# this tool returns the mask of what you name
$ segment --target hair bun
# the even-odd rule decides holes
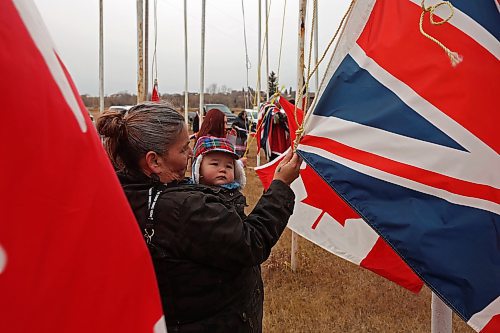
[[[109,138],[113,138],[118,139],[123,136],[126,130],[126,122],[124,116],[121,112],[113,111],[107,111],[100,116],[97,121],[96,126],[98,133],[103,136]]]

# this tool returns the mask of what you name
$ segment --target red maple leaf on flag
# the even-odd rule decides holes
[[[307,197],[301,201],[305,204],[315,207],[323,211],[322,212],[312,225],[312,229],[315,229],[323,217],[324,213],[328,213],[332,217],[340,224],[344,227],[346,219],[355,218],[361,218],[350,206],[348,206],[335,191],[314,172],[310,166],[308,166],[299,172],[301,176],[307,190],[308,188]]]

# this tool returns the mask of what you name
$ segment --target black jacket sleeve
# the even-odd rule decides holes
[[[238,268],[245,266],[252,266],[260,264],[266,260],[270,254],[271,248],[275,245],[283,231],[293,211],[294,203],[294,193],[287,185],[280,181],[274,181],[248,217],[243,219],[239,216],[234,208],[227,204],[218,196],[206,194],[198,196],[190,196],[186,198],[181,206],[181,212],[180,216],[182,228],[177,235],[180,248],[184,256],[198,263],[225,269]]]

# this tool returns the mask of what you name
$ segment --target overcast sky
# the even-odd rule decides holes
[[[69,70],[81,94],[98,95],[98,64],[99,0],[76,1],[60,0],[34,0],[52,36],[58,51]],[[245,46],[243,28],[242,2],[238,0],[206,0],[206,43],[205,66],[205,88],[213,83],[239,90],[246,85]],[[136,93],[137,63],[136,0],[104,0],[104,41],[105,95],[122,91]],[[184,41],[183,0],[157,0],[157,32],[158,80],[161,93],[183,92],[184,88]],[[296,87],[298,0],[287,0],[280,72],[280,85]],[[195,92],[200,90],[201,0],[188,0],[188,51],[189,91]],[[338,26],[341,18],[348,7],[349,0],[318,0],[319,12],[319,54],[322,54]],[[248,49],[251,66],[249,73],[249,86],[256,87],[258,58],[257,51],[258,29],[258,0],[243,0],[244,4]],[[281,27],[285,0],[271,0],[269,19],[269,68],[277,73],[280,47]],[[154,0],[150,0],[150,65],[154,44]],[[265,0],[262,0],[262,34],[265,30]],[[310,22],[313,1],[309,1],[307,13]],[[265,88],[265,61],[262,65],[263,84]]]

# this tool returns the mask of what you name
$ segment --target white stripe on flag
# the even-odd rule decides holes
[[[165,320],[165,318],[163,314],[159,320],[158,320],[154,326],[154,328],[153,332],[156,333],[167,333],[166,325]]]
[[[368,71],[370,75],[400,98],[403,102],[428,121],[442,131],[459,144],[474,155],[474,159],[481,160],[480,164],[485,163],[494,163],[498,164],[498,154],[490,147],[471,133],[465,128],[418,94],[406,84],[392,75],[372,59],[366,55],[365,51],[356,43],[349,53],[357,64],[362,68]],[[500,187],[500,180],[498,179],[495,187]]]
[[[39,50],[46,63],[51,74],[65,100],[75,117],[82,132],[87,132],[87,126],[81,109],[60,63],[56,56],[54,44],[46,27],[35,5],[31,1],[15,0],[13,2],[18,11],[20,16],[35,44]]]
[[[500,314],[500,296],[499,296],[480,312],[476,313],[471,317],[467,323],[470,326],[478,332],[479,332],[486,326],[493,316]]]
[[[339,156],[317,147],[303,145],[299,145],[298,149],[307,152],[315,154],[346,166],[354,170],[372,177],[379,179],[404,187],[441,198],[455,204],[473,207],[500,214],[500,205],[489,201],[477,198],[463,196],[430,186],[411,180],[376,169],[350,160]]]
[[[5,251],[1,245],[0,246],[0,275],[3,272],[7,263],[7,255]]]

